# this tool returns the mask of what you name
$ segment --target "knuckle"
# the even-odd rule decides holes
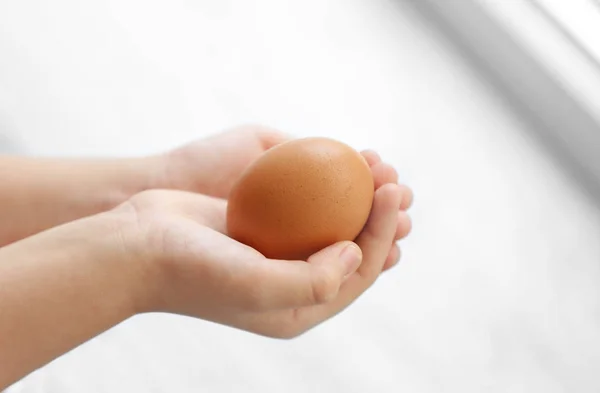
[[[338,293],[340,283],[340,279],[333,269],[319,269],[312,275],[311,286],[312,294],[312,299],[315,304],[319,304],[326,303],[333,299]]]
[[[377,256],[377,258],[367,262],[372,262],[361,265],[357,271],[358,275],[361,277],[364,287],[370,287],[377,279],[381,273],[386,259],[387,259],[387,254]]]
[[[265,290],[265,283],[258,277],[250,282],[246,283],[240,283],[239,286],[245,286],[244,294],[242,302],[244,303],[244,310],[251,312],[261,312],[269,310],[269,297]]]

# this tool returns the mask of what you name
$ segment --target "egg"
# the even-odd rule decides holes
[[[374,192],[374,183],[371,171],[364,157],[351,147],[339,141],[321,137],[311,137],[288,141],[267,150],[247,168],[234,185],[228,198],[227,217],[227,232],[230,237],[257,250],[268,258],[294,260],[299,259],[304,260],[314,253],[339,241],[355,240],[367,222],[373,202]]]

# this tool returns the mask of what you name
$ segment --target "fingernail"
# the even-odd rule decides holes
[[[340,255],[340,261],[344,264],[345,272],[345,278],[356,270],[361,263],[362,257],[362,253],[359,247],[354,244],[350,244],[343,249]]]

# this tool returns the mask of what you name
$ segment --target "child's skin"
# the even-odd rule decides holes
[[[230,188],[242,170],[265,150],[286,140],[287,136],[263,127],[247,125],[158,156],[118,160],[67,160],[0,157],[0,258],[0,390],[79,345],[136,314],[148,312],[166,312],[187,315],[276,338],[296,337],[340,312],[372,285],[381,272],[393,266],[401,256],[396,242],[409,234],[411,225],[407,211],[412,201],[411,189],[397,184],[397,172],[371,151],[362,153],[371,167],[377,189],[370,219],[357,241],[334,244],[303,261],[268,260],[256,251],[230,239],[224,234],[226,199]]]

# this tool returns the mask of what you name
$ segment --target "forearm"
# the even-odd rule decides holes
[[[160,187],[156,180],[162,178],[162,159],[158,157],[129,159],[99,160],[58,159],[10,157],[0,157],[0,246],[16,241],[54,226],[111,209],[134,194],[149,188]]]
[[[58,227],[0,249],[0,391],[36,369],[133,315],[136,311],[136,305],[142,294],[145,280],[139,265],[127,262],[126,250],[114,246],[119,244],[117,224],[110,219],[95,216]]]

